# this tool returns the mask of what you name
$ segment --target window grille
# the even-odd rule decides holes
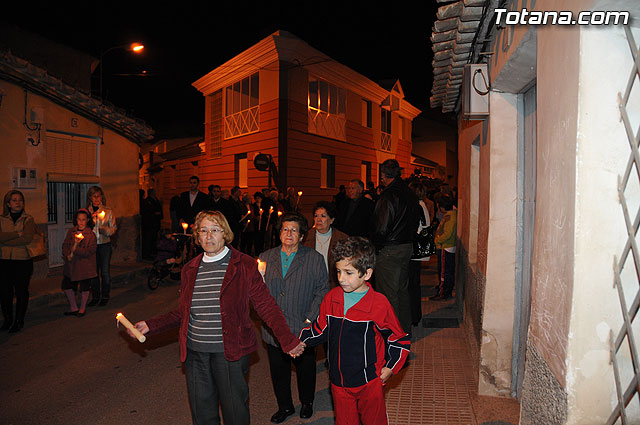
[[[308,96],[308,132],[323,136],[345,141],[346,139],[346,91],[325,81],[317,79],[313,77],[309,77]]]
[[[256,73],[225,88],[225,124],[224,135],[225,139],[259,131],[259,74]]]
[[[640,154],[638,147],[640,140],[640,131],[637,124],[633,126],[628,111],[634,107],[630,97],[635,84],[635,90],[640,90],[640,63],[638,55],[638,46],[628,25],[624,27],[633,60],[633,64],[624,95],[619,93],[619,104],[620,114],[629,143],[630,153],[624,176],[619,177],[618,191],[628,236],[619,258],[616,256],[614,260],[614,284],[618,292],[623,319],[623,324],[617,334],[611,331],[610,339],[611,345],[610,358],[613,368],[618,402],[606,423],[607,425],[620,424],[624,425],[632,423],[630,417],[638,412],[640,400],[640,357],[633,330],[640,322],[638,315],[640,304],[640,295],[637,270],[640,270],[640,252],[636,238],[640,222],[640,209],[631,212],[629,205],[637,205],[637,199],[633,199],[627,191],[628,187],[637,187],[640,176]],[[627,287],[623,287],[622,273],[625,268],[635,270],[627,275],[634,275],[633,294]]]

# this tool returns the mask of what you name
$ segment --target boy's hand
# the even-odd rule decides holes
[[[386,385],[386,381],[393,375],[393,373],[392,369],[385,367],[384,366],[381,370],[380,374],[380,378],[382,382],[383,385]]]

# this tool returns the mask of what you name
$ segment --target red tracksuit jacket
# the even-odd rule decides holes
[[[385,366],[393,370],[394,374],[399,373],[410,352],[410,338],[403,330],[390,304],[385,296],[376,292],[370,286],[365,296],[344,314],[344,293],[341,287],[334,288],[325,297],[320,307],[319,317],[309,326],[301,331],[300,340],[311,347],[328,341],[329,378],[335,386],[354,388],[364,385],[378,377],[381,369]]]

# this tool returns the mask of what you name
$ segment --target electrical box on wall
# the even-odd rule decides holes
[[[463,73],[462,111],[463,118],[473,120],[486,118],[489,114],[489,97],[490,85],[487,64],[468,64],[464,66]]]
[[[32,124],[43,124],[44,118],[44,109],[41,107],[32,107],[30,113],[30,120]]]
[[[14,188],[27,189],[35,189],[37,181],[37,174],[36,169],[30,168],[13,168],[13,184]]]

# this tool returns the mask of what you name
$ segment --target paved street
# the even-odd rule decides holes
[[[149,337],[143,345],[131,339],[120,328],[116,328],[115,315],[120,310],[133,322],[167,311],[177,305],[178,284],[169,285],[162,284],[158,290],[151,292],[142,285],[116,289],[108,306],[90,308],[84,318],[62,316],[67,306],[63,304],[42,307],[29,311],[24,331],[11,336],[4,331],[0,336],[0,374],[2,381],[0,388],[0,423],[20,425],[35,424],[191,424],[183,368],[178,356],[177,331]],[[265,351],[261,348],[252,358],[250,374],[252,424],[267,424],[272,413],[277,409],[271,387]],[[333,423],[327,387],[326,373],[319,371],[317,388],[316,411],[312,419],[304,421],[294,415],[286,424],[304,423],[325,424]]]

